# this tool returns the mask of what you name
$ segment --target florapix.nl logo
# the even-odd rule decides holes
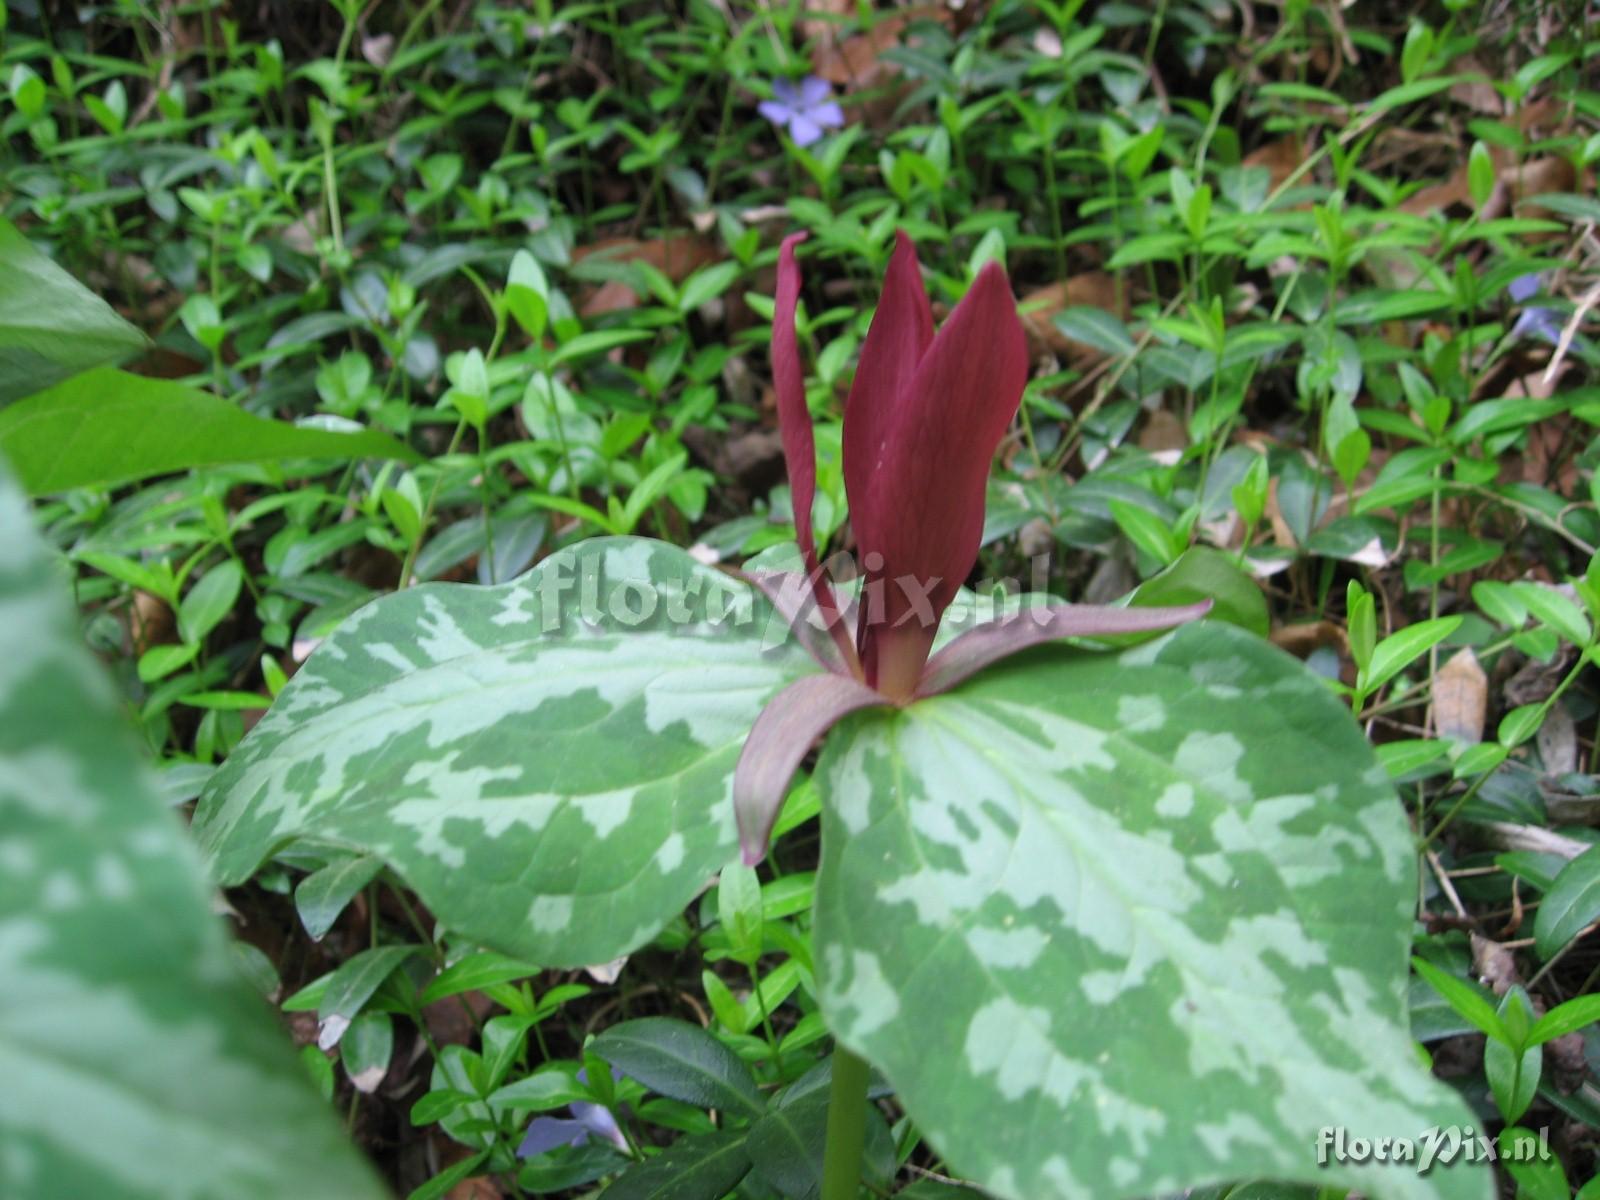
[[[1454,1162],[1543,1162],[1555,1157],[1549,1145],[1549,1127],[1535,1131],[1522,1129],[1507,1130],[1497,1141],[1472,1126],[1432,1127],[1413,1137],[1350,1134],[1344,1127],[1322,1127],[1318,1132],[1315,1147],[1317,1165],[1378,1163],[1404,1165],[1424,1175],[1436,1165],[1449,1165]]]

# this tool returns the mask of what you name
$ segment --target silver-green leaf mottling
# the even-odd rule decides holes
[[[1416,885],[1412,837],[1391,788],[1359,730],[1322,682],[1260,639],[1211,622],[1114,655],[1048,647],[986,672],[955,691],[898,712],[865,712],[834,731],[816,775],[824,798],[824,858],[818,886],[817,960],[821,1007],[838,1038],[882,1068],[913,1118],[956,1170],[1006,1200],[1137,1197],[1249,1176],[1357,1187],[1374,1196],[1484,1200],[1492,1186],[1484,1166],[1317,1165],[1318,1130],[1342,1125],[1349,1137],[1422,1137],[1430,1127],[1472,1124],[1468,1109],[1419,1065],[1406,1023],[1407,950]]]
[[[80,639],[65,577],[54,571],[17,491],[0,477],[0,1082],[0,1196],[13,1200],[93,1197],[97,1200],[374,1200],[384,1193],[320,1102],[267,1008],[240,975],[223,930],[212,915],[198,857],[136,754],[108,683]]]
[[[647,942],[736,852],[730,778],[743,740],[768,697],[817,668],[755,590],[665,544],[635,537],[585,541],[553,555],[517,581],[492,588],[431,584],[383,598],[354,614],[310,659],[205,790],[194,823],[221,883],[241,882],[278,848],[297,837],[314,837],[380,857],[412,886],[445,925],[482,944],[543,965],[580,965],[610,960]]]

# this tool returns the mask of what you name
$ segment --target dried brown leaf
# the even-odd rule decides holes
[[[1451,657],[1436,673],[1432,683],[1433,723],[1437,735],[1471,743],[1481,742],[1487,715],[1488,679],[1472,649],[1466,646]]]

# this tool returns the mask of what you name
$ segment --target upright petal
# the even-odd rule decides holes
[[[816,571],[817,559],[811,519],[816,477],[815,447],[811,419],[807,405],[795,323],[801,277],[794,253],[795,246],[806,238],[806,233],[796,233],[783,240],[780,251],[770,352],[782,444],[791,493],[797,538],[808,574]]]
[[[894,422],[882,430],[876,468],[850,497],[869,514],[870,543],[862,549],[882,555],[881,567],[872,573],[883,585],[877,613],[867,604],[863,646],[868,681],[899,700],[913,691],[939,618],[974,565],[981,537],[987,481],[994,452],[1018,408],[1028,371],[1026,342],[1007,277],[999,264],[989,263],[932,342],[898,401]]]
[[[848,641],[838,621],[838,606],[818,560],[811,517],[815,492],[816,468],[814,436],[806,399],[795,322],[801,277],[793,249],[807,237],[806,233],[796,233],[783,240],[780,251],[770,354],[777,402],[782,446],[790,486],[797,541],[822,617],[837,641]]]
[[[892,432],[902,423],[910,397],[906,394],[919,362],[934,338],[932,316],[911,239],[903,232],[897,232],[897,248],[890,261],[880,299],[860,354],[854,381],[846,405],[843,436],[843,468],[853,530],[863,555],[879,542],[874,530],[876,514],[870,507],[871,482],[878,473]]]

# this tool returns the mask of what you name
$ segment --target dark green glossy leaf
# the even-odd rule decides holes
[[[1569,941],[1600,916],[1600,845],[1583,852],[1563,868],[1540,905],[1535,921],[1535,942],[1541,958],[1548,960]]]
[[[719,1200],[751,1170],[743,1131],[725,1131],[713,1134],[683,1137],[662,1153],[629,1169],[601,1194],[601,1200]]]
[[[758,1175],[788,1200],[816,1200],[820,1193],[825,1148],[829,1092],[824,1086],[790,1103],[777,1105],[750,1127],[745,1147]],[[895,1167],[894,1143],[879,1111],[874,1107],[868,1107],[863,1176],[879,1188],[892,1177]]]
[[[592,1050],[625,1074],[657,1092],[702,1107],[724,1109],[749,1117],[761,1113],[766,1106],[750,1073],[739,1056],[706,1030],[686,1022],[658,1016],[626,1021],[608,1028],[592,1042]]]

